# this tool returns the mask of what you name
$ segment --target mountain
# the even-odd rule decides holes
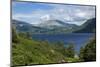
[[[70,33],[75,29],[78,27],[78,26],[74,24],[70,24],[57,19],[52,19],[54,20],[49,19],[51,20],[41,21],[41,23],[37,25],[37,26],[48,29],[47,33]]]
[[[15,29],[20,32],[39,32],[39,30],[43,30],[41,29],[46,30],[43,28],[39,28],[41,27],[34,26],[31,24],[27,23],[23,21],[16,20],[12,20],[12,25],[17,28]]]
[[[54,18],[53,20],[49,19],[51,20],[41,21],[41,23],[36,26],[37,25],[33,25],[23,21],[16,20],[12,20],[12,25],[16,27],[17,31],[22,32],[29,32],[37,34],[44,33],[54,34],[57,33],[91,33],[95,32],[96,26],[96,18],[92,18],[92,19],[87,20],[85,23],[80,26],[78,26],[74,24],[70,24],[57,19],[55,20]]]
[[[94,33],[96,30],[96,18],[92,18],[92,19],[87,20],[84,24],[80,26],[80,28],[76,31],[74,32],[77,33]]]
[[[41,22],[38,26],[43,27],[54,29],[52,28],[55,27],[53,28],[57,27],[65,27],[66,29],[70,29],[76,27],[78,25],[73,24],[69,24],[57,19],[55,20],[49,20]]]
[[[18,32],[19,31],[27,31],[31,29],[32,27],[32,25],[27,23],[23,21],[16,20],[12,20],[13,27],[14,26],[15,26]]]
[[[17,31],[21,32],[25,32],[38,33],[51,33],[49,34],[54,33],[67,33],[71,32],[78,27],[76,26],[78,25],[73,24],[69,24],[64,22],[60,20],[48,20],[37,25],[37,26],[27,23],[23,21],[16,20],[12,20],[13,27],[14,25],[16,27]]]

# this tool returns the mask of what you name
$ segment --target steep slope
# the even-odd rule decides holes
[[[66,29],[70,29],[78,26],[74,24],[69,24],[57,19],[54,20],[49,20],[41,22],[38,26],[43,27],[54,29],[52,28],[55,27],[53,28],[57,27],[65,27]]]
[[[32,25],[25,22],[16,20],[12,20],[12,25],[15,26],[18,31],[29,31],[32,27]]]
[[[14,67],[18,65],[23,65],[38,64],[43,64],[58,63],[62,63],[66,61],[66,56],[63,56],[65,55],[61,52],[58,52],[62,50],[59,49],[59,51],[54,49],[56,49],[56,48],[53,44],[52,46],[52,43],[48,43],[47,41],[38,41],[22,37],[23,36],[19,36],[20,35],[16,33],[16,30],[12,30],[15,31],[11,33],[14,35],[15,35],[12,40],[12,66],[14,66]],[[17,42],[14,41],[16,38],[17,35],[18,37]],[[63,48],[62,49],[64,48],[60,46],[60,47],[57,48]],[[58,43],[57,45],[59,45]]]
[[[70,24],[63,21],[56,19],[52,19],[54,20],[49,20],[43,21],[39,24],[37,26],[48,29],[49,30],[45,32],[48,33],[72,33],[70,32],[74,31],[74,28],[75,30],[78,26],[74,24]]]
[[[38,64],[47,64],[50,63],[48,64],[52,63],[56,63],[65,62],[61,60],[66,60],[66,57],[61,53],[55,50],[46,42],[42,42],[29,40],[24,38],[20,38],[19,41],[20,39],[20,43],[13,43],[12,50],[13,50],[12,55],[13,55],[12,59],[13,61],[12,62],[14,66],[17,65],[23,65]]]
[[[43,22],[40,24],[36,26],[33,25],[25,22],[16,20],[12,20],[12,25],[16,27],[17,31],[21,32],[25,32],[38,33],[51,33],[49,34],[54,33],[69,33],[73,31],[73,30],[77,28],[77,25],[73,24],[69,24],[59,20],[50,20]]]
[[[12,59],[11,57],[12,61],[11,60],[12,64],[12,67],[17,67],[18,65],[18,67],[22,65],[27,66],[25,65],[29,65],[33,64],[31,65],[40,64],[46,64],[59,63],[72,62],[76,62],[80,60],[78,59],[73,57],[69,57],[67,56],[72,55],[75,56],[71,53],[68,52],[66,51],[70,50],[70,52],[74,51],[69,49],[66,48],[68,47],[64,47],[64,44],[60,42],[50,43],[52,42],[44,41],[39,41],[32,39],[34,40],[21,36],[22,35],[18,35],[20,34],[16,32],[16,29],[14,29],[12,33],[14,36],[12,40]],[[18,42],[13,41],[17,38],[15,37],[18,36],[17,41]],[[26,36],[25,34],[24,36]]]
[[[12,26],[15,26],[17,30],[17,31],[22,32],[29,32],[34,33],[35,32],[39,33],[41,29],[42,30],[48,30],[40,27],[34,26],[33,25],[22,21],[16,20],[12,20]]]
[[[81,28],[74,32],[77,33],[91,33],[95,32],[96,28],[96,18],[93,18],[88,20],[81,26],[79,27]]]

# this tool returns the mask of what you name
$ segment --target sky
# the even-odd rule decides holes
[[[44,21],[53,19],[57,19],[65,22],[66,23],[74,24],[79,25],[81,25],[86,22],[86,20],[90,19],[95,17],[95,6],[88,6],[84,5],[86,6],[81,5],[77,5],[65,4],[67,5],[63,4],[56,4],[44,3],[28,2],[19,2],[13,1],[12,4],[12,19],[21,20],[19,21],[24,21],[31,24],[38,24],[43,23],[40,21]]]

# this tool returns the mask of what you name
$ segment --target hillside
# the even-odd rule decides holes
[[[51,42],[53,43],[46,41],[42,41],[34,40],[34,37],[32,40],[29,36],[28,38],[29,35],[26,33],[27,34],[19,32],[17,34],[16,29],[13,28],[12,31],[12,58],[11,63],[12,61],[12,66],[30,65],[33,64],[33,65],[40,64],[47,64],[62,63],[67,63],[76,62],[83,61],[84,57],[83,59],[76,57],[75,58],[76,53],[74,49],[75,49],[74,45],[76,45],[72,43],[68,44],[65,45],[67,45],[66,48],[62,42]],[[90,51],[90,48],[94,48],[95,47],[90,46],[92,47],[87,48],[86,49]],[[92,52],[91,52],[87,55],[91,56]],[[90,59],[95,58],[94,57],[94,53],[92,58],[90,56]],[[83,54],[82,52],[82,56],[83,58]],[[89,41],[91,42],[90,44],[93,42]],[[95,51],[94,49],[92,50]],[[85,53],[87,53],[86,51]],[[23,35],[20,35],[21,34]]]
[[[23,21],[16,20],[12,20],[12,26],[16,27],[16,30],[19,32],[24,32],[37,33],[35,32],[39,33],[40,31],[47,30],[47,29],[35,26],[33,26],[33,25]]]
[[[39,24],[37,25],[40,27],[44,27],[53,29],[53,27],[65,27],[66,29],[70,29],[78,26],[74,24],[70,24],[60,20],[56,19],[52,20],[43,21]]]
[[[59,20],[49,20],[42,22],[36,26],[25,22],[16,20],[12,20],[13,27],[14,26],[15,26],[17,30],[17,31],[22,32],[28,32],[36,34],[40,34],[41,33],[46,34],[44,33],[48,34],[63,33],[73,33],[71,32],[78,33],[91,33],[95,32],[96,28],[96,18],[92,18],[92,19],[87,20],[85,23],[80,26],[78,26],[74,24],[69,24]]]
[[[96,18],[94,18],[87,20],[81,27],[80,25],[80,29],[74,32],[77,33],[92,33],[96,31]]]
[[[68,46],[70,47],[64,47],[64,44],[59,42],[55,43],[51,43],[47,41],[38,41],[33,39],[33,41],[31,38],[27,37],[24,37],[20,35],[13,29],[12,32],[13,32],[12,39],[13,37],[12,42],[12,66],[26,65],[37,64],[48,64],[57,63],[61,63],[76,62],[80,60],[78,58],[74,58],[74,56],[75,54],[73,49],[75,48],[71,45]],[[27,36],[27,34],[25,35]]]
[[[22,32],[29,32],[38,34],[42,33],[46,33],[50,34],[55,33],[71,33],[75,28],[76,30],[77,26],[78,25],[72,24],[65,23],[59,20],[49,20],[41,23],[36,26],[25,22],[23,21],[16,20],[12,20],[12,26],[15,26],[17,30],[17,31]]]

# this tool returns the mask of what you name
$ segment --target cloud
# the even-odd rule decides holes
[[[46,19],[46,21],[51,19],[51,15],[47,14],[45,15],[40,17],[42,21],[43,19],[45,21]]]
[[[41,23],[41,20],[44,19],[48,20],[52,18],[53,19],[57,19],[67,22],[65,23],[70,23],[80,25],[84,23],[87,19],[94,18],[95,16],[95,7],[93,6],[86,6],[72,5],[67,5],[53,4],[47,4],[44,6],[48,5],[49,8],[51,6],[53,8],[47,9],[34,9],[34,11],[30,11],[31,12],[29,13],[22,13],[22,11],[17,13],[17,12],[15,11],[13,9],[13,12],[16,12],[16,13],[13,13],[13,19],[21,20],[24,21],[28,22],[32,24],[36,24]],[[26,9],[28,11],[30,10]],[[40,7],[42,7],[41,5]]]

